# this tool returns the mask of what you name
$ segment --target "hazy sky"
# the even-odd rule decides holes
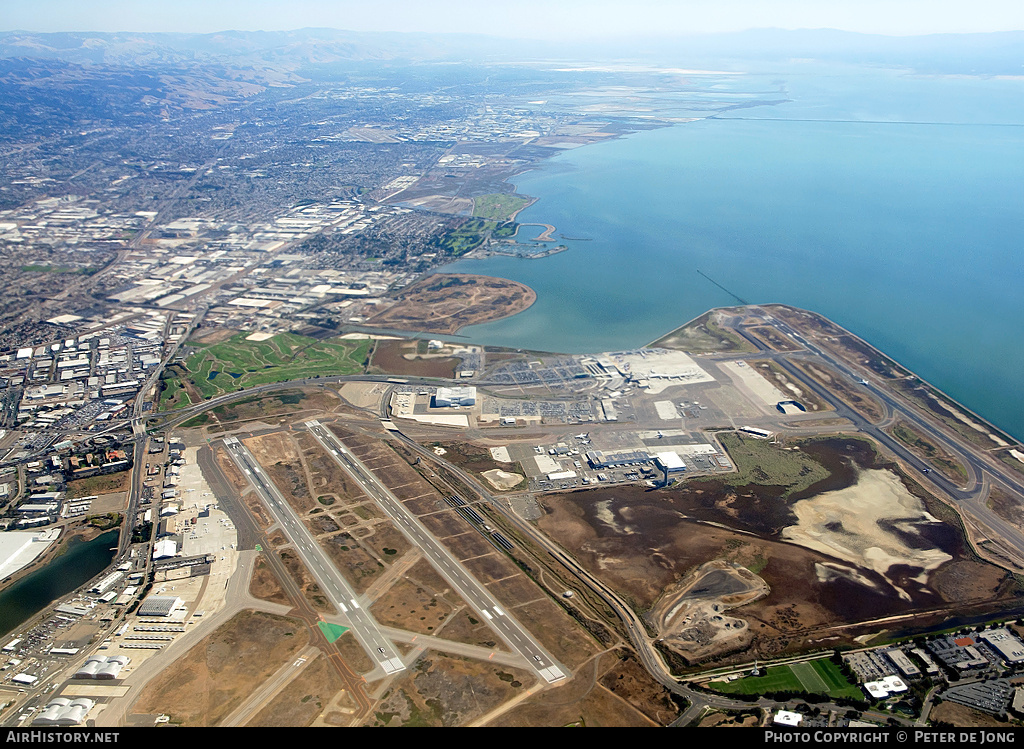
[[[980,32],[1024,29],[1024,2],[1018,0],[507,0],[209,0],[0,0],[0,29],[39,31],[161,31],[212,32],[224,30],[287,30],[305,27],[328,27],[361,31],[411,31],[480,33],[510,37],[552,39],[558,38],[648,34],[662,35],[744,30],[750,28],[833,28],[860,32],[902,35],[947,32]]]

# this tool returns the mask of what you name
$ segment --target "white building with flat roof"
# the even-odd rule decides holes
[[[476,388],[471,386],[463,387],[439,387],[434,397],[434,406],[438,408],[449,407],[471,406],[476,404]]]

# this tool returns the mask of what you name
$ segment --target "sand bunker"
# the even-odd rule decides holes
[[[928,573],[953,558],[948,554],[936,548],[913,548],[889,528],[897,528],[903,536],[919,536],[917,528],[922,525],[942,522],[926,512],[922,502],[910,493],[896,475],[887,469],[861,471],[856,484],[845,489],[829,492],[795,503],[792,509],[798,520],[797,525],[785,529],[781,536],[787,540],[881,574],[903,598],[910,600],[909,594],[893,583],[886,575],[891,566],[903,565],[920,569],[919,582],[925,582]]]
[[[504,491],[513,489],[521,483],[524,477],[519,474],[507,472],[499,469],[493,469],[480,474],[496,489]]]

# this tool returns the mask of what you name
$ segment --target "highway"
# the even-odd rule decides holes
[[[358,600],[358,596],[349,585],[256,460],[244,445],[235,437],[225,437],[223,442],[228,453],[263,499],[265,505],[291,541],[306,567],[335,607],[347,617],[354,635],[371,658],[388,676],[406,668],[393,642],[383,633],[375,620]]]
[[[330,453],[336,462],[359,483],[366,494],[373,499],[407,538],[421,550],[435,568],[463,598],[471,606],[476,610],[513,650],[521,654],[528,665],[549,684],[565,678],[566,673],[555,660],[525,628],[502,608],[490,592],[465,569],[462,565],[376,477],[336,436],[317,421],[308,421],[305,425],[309,431]]]

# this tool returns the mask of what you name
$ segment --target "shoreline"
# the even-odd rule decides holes
[[[857,341],[880,357],[893,362],[939,394],[949,403],[955,406],[979,425],[985,427],[992,433],[1008,441],[1008,445],[995,447],[996,450],[1003,450],[1024,444],[1021,440],[964,405],[944,391],[918,375],[912,370],[883,352],[872,344],[826,316],[814,311],[783,303],[772,302],[770,303],[716,307],[710,309],[643,346],[640,348],[654,348],[657,342],[717,311],[746,310],[757,307],[780,307],[800,313],[806,314],[828,323]]]
[[[514,239],[518,235],[521,227],[528,226],[537,226],[542,227],[546,230],[538,235],[533,241],[547,242],[554,241],[552,234],[556,231],[556,227],[550,224],[538,222],[525,222],[521,223],[518,223],[516,231],[512,236]]]

